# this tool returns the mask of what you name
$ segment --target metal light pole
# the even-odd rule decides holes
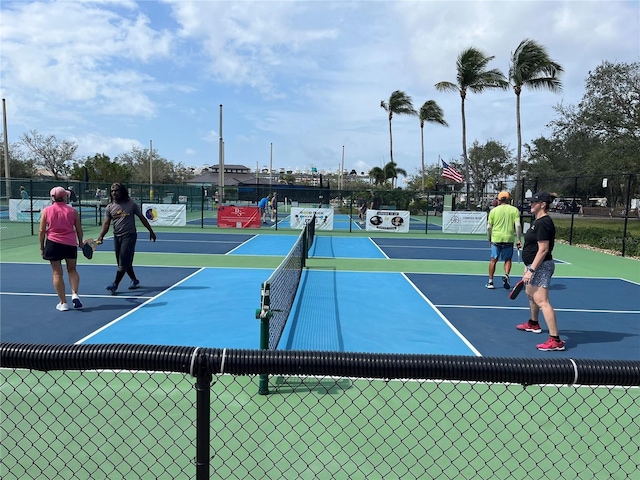
[[[222,120],[222,114],[223,106],[221,103],[219,106],[219,177],[218,182],[219,200],[219,204],[222,205],[224,201],[224,152],[223,143]]]
[[[9,157],[8,140],[7,123],[6,112],[6,102],[4,98],[2,99],[3,113],[3,121],[4,143],[4,158],[5,166],[6,196],[8,200],[10,197],[10,186],[11,188],[10,173]]]
[[[340,174],[339,176],[340,182],[339,188],[341,192],[342,192],[344,185],[343,186],[344,176],[343,178],[344,172],[344,156],[345,148],[346,147],[342,146],[342,158]]]
[[[153,179],[152,158],[152,150],[153,152],[152,145],[152,140],[150,140],[149,159],[150,167],[149,165],[150,171],[150,201],[154,200],[153,199],[154,194],[153,189]]]
[[[270,193],[272,190],[272,182],[273,162],[273,143],[271,143],[270,146],[270,160],[269,179],[269,187]]]

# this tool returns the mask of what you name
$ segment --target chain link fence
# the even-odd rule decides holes
[[[614,252],[624,256],[640,256],[640,185],[637,174],[523,179],[517,189],[521,195],[513,203],[521,209],[523,222],[531,222],[528,198],[535,192],[545,190],[558,196],[551,209],[557,229],[557,238],[571,244],[586,245]],[[400,189],[392,190],[369,187],[358,190],[339,190],[318,186],[269,184],[264,182],[253,185],[241,185],[225,188],[223,193],[224,205],[256,206],[260,199],[276,192],[279,204],[278,211],[281,218],[285,217],[291,205],[306,207],[332,206],[337,212],[349,215],[354,221],[358,221],[358,197],[369,203],[374,190],[380,199],[382,209],[409,211],[411,216],[425,221],[422,233],[427,234],[429,222],[437,221],[443,210],[461,210],[467,208],[462,185],[439,186],[435,191],[422,192]],[[0,225],[0,239],[19,238],[37,234],[40,210],[49,202],[49,190],[61,182],[12,179],[0,179]],[[187,225],[204,228],[217,228],[217,211],[219,196],[216,185],[171,185],[127,184],[131,197],[138,203],[174,204],[181,203],[186,206]],[[78,199],[74,204],[80,213],[83,225],[87,227],[101,225],[104,218],[104,208],[108,202],[109,184],[92,182],[72,182],[64,187],[73,187]],[[470,209],[489,211],[493,194],[472,191]],[[29,198],[21,199],[21,185],[28,192]],[[284,228],[281,222],[276,222],[275,229]]]
[[[390,479],[446,478],[451,479],[634,479],[640,466],[640,362],[557,359],[519,359],[479,357],[212,349],[133,345],[31,345],[2,343],[0,349],[2,383],[0,475],[5,479],[284,479]],[[268,395],[258,395],[258,374],[270,374]]]

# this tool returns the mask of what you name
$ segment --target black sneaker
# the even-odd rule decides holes
[[[490,281],[484,286],[488,289],[493,289],[495,288],[493,282],[494,281]]]
[[[510,289],[511,288],[510,283],[510,279],[508,274],[505,274],[502,278],[504,288],[506,289]]]

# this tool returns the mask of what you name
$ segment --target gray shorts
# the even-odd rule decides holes
[[[555,264],[553,260],[549,260],[543,262],[536,270],[533,275],[530,281],[530,285],[549,289],[551,282],[551,278],[555,270]]]

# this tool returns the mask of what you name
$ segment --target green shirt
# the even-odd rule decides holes
[[[516,231],[515,226],[519,221],[520,218],[519,211],[516,207],[508,204],[501,204],[491,210],[489,214],[488,223],[492,228],[491,231],[491,242],[496,243],[513,243],[514,239],[514,235]]]

